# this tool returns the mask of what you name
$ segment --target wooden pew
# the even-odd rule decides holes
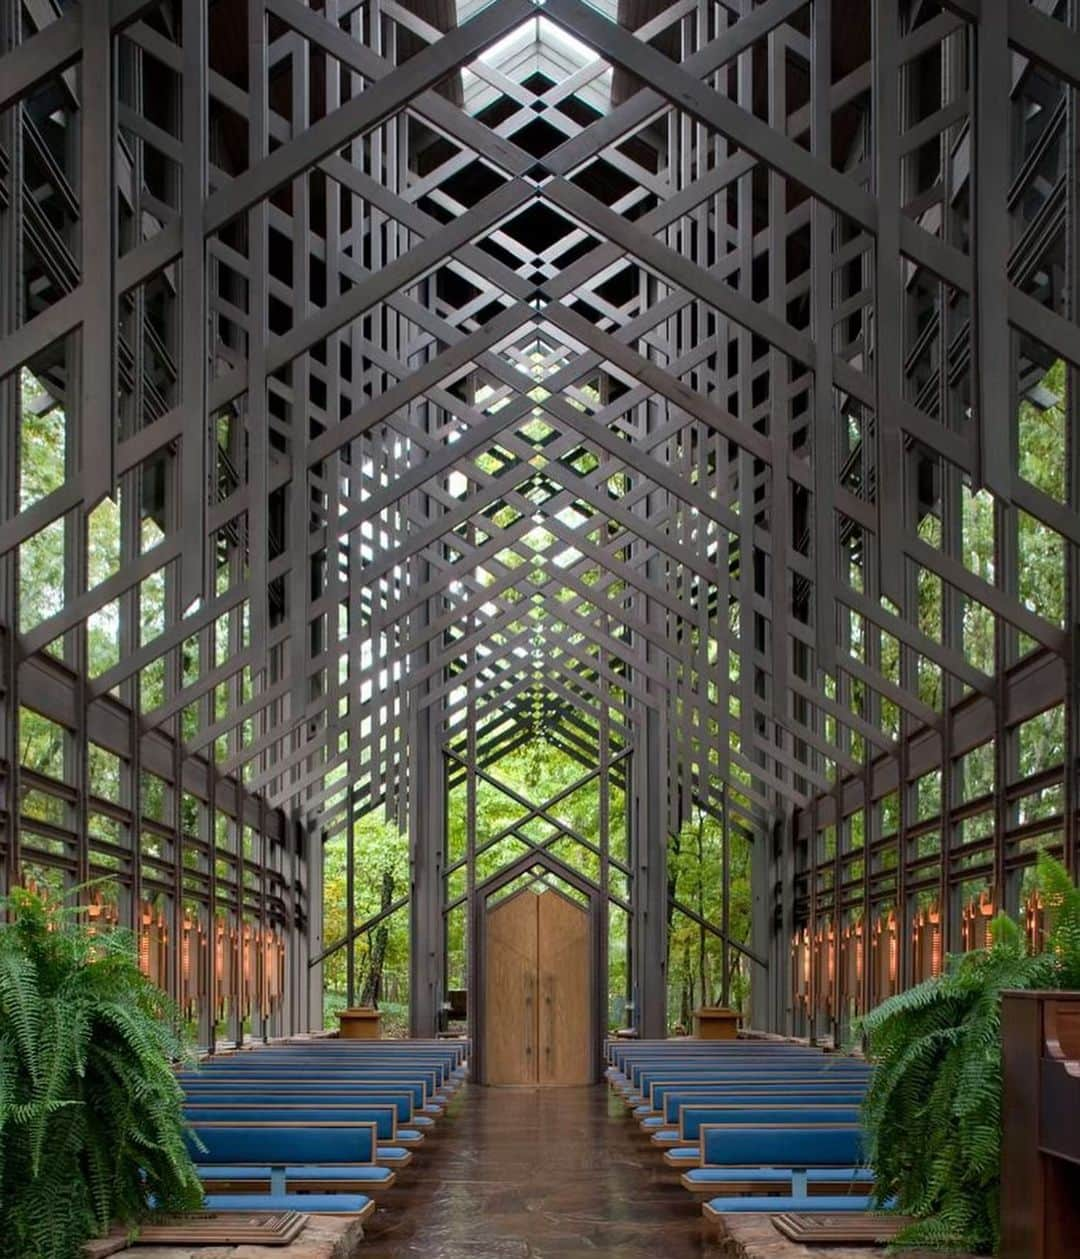
[[[387,1090],[378,1088],[364,1091],[354,1090],[347,1092],[311,1092],[267,1086],[264,1090],[253,1089],[191,1088],[184,1090],[188,1105],[243,1106],[259,1105],[324,1107],[365,1105],[390,1107],[394,1110],[396,1119],[397,1143],[411,1146],[422,1144],[424,1134],[412,1125],[413,1095],[405,1090]]]
[[[363,1064],[342,1064],[330,1063],[314,1066],[308,1062],[285,1059],[273,1061],[269,1057],[253,1057],[233,1062],[205,1062],[195,1072],[205,1078],[273,1077],[341,1080],[367,1078],[390,1078],[406,1076],[424,1079],[427,1083],[428,1101],[432,1103],[449,1100],[441,1095],[442,1081],[440,1070],[432,1064],[399,1062],[376,1060]]]
[[[807,1063],[829,1061],[828,1057],[819,1051],[792,1050],[780,1047],[764,1052],[751,1052],[723,1047],[723,1043],[712,1042],[692,1052],[680,1051],[675,1053],[656,1051],[638,1055],[626,1055],[611,1064],[609,1077],[628,1077],[636,1066],[660,1063],[671,1064],[692,1064],[696,1062],[714,1062],[725,1061],[737,1067],[741,1064],[799,1062]]]
[[[730,1094],[673,1092],[668,1094],[664,1116],[641,1122],[642,1130],[654,1144],[664,1148],[697,1142],[696,1128],[692,1137],[685,1131],[684,1116],[703,1110],[713,1110],[722,1115],[726,1110],[739,1107],[749,1109],[774,1108],[814,1109],[838,1107],[858,1111],[866,1095],[862,1092],[852,1093],[818,1092],[807,1090],[798,1092],[748,1093]]]
[[[1002,1004],[1003,1083],[1002,1111],[1001,1259],[1075,1259],[1080,1237],[1080,994],[1067,991],[1017,991],[1004,993]]]
[[[399,1068],[395,1070],[379,1068],[365,1071],[336,1071],[332,1073],[320,1073],[317,1078],[320,1084],[342,1091],[369,1083],[384,1086],[411,1086],[420,1089],[418,1107],[419,1112],[436,1116],[442,1114],[444,1107],[434,1100],[434,1083],[429,1073]],[[211,1069],[177,1072],[177,1078],[185,1088],[194,1083],[234,1085],[284,1085],[313,1084],[311,1073],[302,1073],[295,1067],[285,1071],[269,1071],[265,1069],[226,1071]]]
[[[819,1076],[798,1076],[779,1079],[756,1078],[746,1081],[737,1081],[730,1078],[706,1079],[655,1080],[650,1083],[649,1098],[632,1110],[634,1118],[643,1123],[649,1123],[653,1126],[666,1115],[666,1098],[673,1093],[710,1093],[720,1097],[746,1095],[767,1095],[771,1093],[865,1093],[866,1081],[860,1077],[831,1077],[824,1080]]]
[[[666,1151],[665,1161],[668,1165],[683,1168],[700,1162],[700,1134],[705,1127],[742,1127],[751,1126],[806,1127],[820,1125],[857,1124],[860,1114],[859,1106],[800,1105],[766,1105],[757,1107],[704,1105],[681,1107],[677,1136],[662,1140],[652,1139],[652,1143]]]
[[[609,1068],[605,1077],[616,1092],[625,1092],[634,1085],[641,1071],[658,1067],[678,1069],[692,1069],[712,1066],[737,1072],[747,1070],[817,1069],[837,1060],[820,1054],[794,1054],[773,1053],[765,1055],[751,1055],[711,1051],[696,1054],[654,1055],[624,1061],[621,1069]]]
[[[809,1174],[832,1170],[850,1174],[854,1182],[862,1156],[862,1133],[857,1124],[827,1125],[812,1124],[796,1127],[706,1125],[702,1127],[700,1153],[702,1168],[733,1173],[733,1181],[751,1190],[747,1195],[714,1197],[703,1205],[703,1214],[713,1221],[721,1220],[724,1215],[745,1212],[790,1212],[845,1213],[869,1211],[873,1204],[869,1194],[853,1192],[838,1194],[816,1192],[830,1183],[815,1175],[815,1192],[810,1193]],[[789,1177],[789,1194],[774,1196],[777,1169]],[[692,1189],[698,1171],[688,1171],[683,1177],[683,1184]]]
[[[222,1058],[213,1057],[206,1060],[207,1065],[242,1068],[253,1063],[273,1069],[296,1066],[303,1070],[314,1072],[359,1069],[375,1066],[417,1068],[436,1071],[439,1088],[453,1090],[460,1086],[461,1079],[452,1060],[434,1054],[418,1053],[413,1054],[376,1052],[326,1051],[314,1054],[270,1047],[260,1053],[241,1056],[230,1055]]]
[[[757,1083],[768,1085],[794,1081],[838,1081],[844,1083],[867,1080],[870,1074],[865,1070],[841,1067],[828,1071],[773,1071],[731,1072],[709,1068],[689,1069],[663,1068],[649,1068],[639,1073],[636,1092],[624,1094],[624,1102],[632,1110],[649,1101],[652,1086],[661,1082],[670,1084],[717,1083]]]
[[[427,1131],[435,1124],[435,1116],[424,1109],[425,1082],[413,1079],[383,1080],[351,1080],[343,1084],[335,1081],[313,1082],[301,1079],[264,1079],[245,1077],[241,1080],[205,1079],[197,1078],[181,1080],[186,1095],[196,1092],[212,1100],[248,1093],[261,1096],[298,1094],[316,1100],[344,1099],[345,1103],[370,1101],[387,1094],[403,1094],[408,1097],[410,1113],[405,1121],[409,1127]]]
[[[376,1139],[374,1123],[228,1123],[202,1123],[192,1130],[188,1145],[205,1186],[229,1189],[233,1192],[208,1192],[203,1206],[210,1211],[297,1211],[348,1215],[366,1219],[374,1209],[374,1200],[356,1189],[377,1185],[383,1189],[393,1184],[395,1172],[375,1165]],[[290,1187],[301,1186],[310,1192],[290,1192]]]
[[[184,1107],[185,1118],[193,1125],[210,1122],[225,1123],[303,1123],[370,1122],[375,1123],[377,1142],[376,1162],[385,1167],[405,1167],[412,1161],[412,1154],[397,1134],[396,1110],[393,1106],[353,1105],[340,1105],[332,1107],[262,1101],[254,1103],[222,1105],[186,1101]]]
[[[681,1184],[693,1194],[710,1198],[750,1195],[760,1198],[776,1195],[792,1196],[793,1171],[786,1168],[756,1167],[745,1168],[691,1167],[682,1173]],[[806,1196],[858,1194],[864,1198],[873,1195],[875,1183],[872,1169],[859,1167],[806,1168]],[[759,1209],[774,1209],[770,1203]]]

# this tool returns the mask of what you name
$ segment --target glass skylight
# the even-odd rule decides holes
[[[606,112],[610,106],[612,71],[589,47],[539,14],[522,24],[480,54],[477,60],[518,85],[538,72],[557,84],[594,64],[597,73],[574,94],[599,112]],[[462,71],[465,110],[473,114],[481,112],[502,95],[499,88],[474,69],[465,66]],[[465,20],[462,15],[463,6],[459,6],[459,21]]]

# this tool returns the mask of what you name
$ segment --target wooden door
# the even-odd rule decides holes
[[[560,894],[550,891],[537,897],[538,927],[539,1054],[537,1067],[539,1082],[546,1085],[572,1085],[590,1083],[593,1077],[591,1043],[591,1009],[590,920],[586,910]]]
[[[593,1081],[591,1010],[591,935],[589,913],[559,893],[527,890],[516,894],[487,912],[485,928],[484,1076],[490,1085],[565,1085],[589,1083]]]
[[[536,998],[538,944],[538,919],[535,894],[526,890],[511,897],[487,913],[485,945],[485,1027],[486,1075],[488,1083],[500,1085],[534,1084],[537,1080],[536,1057],[537,1033]]]

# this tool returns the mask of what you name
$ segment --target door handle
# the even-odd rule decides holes
[[[550,975],[545,978],[545,1001],[547,1017],[547,1034],[545,1052],[549,1068],[552,1062],[555,1031],[554,977]]]
[[[533,1032],[535,1021],[535,1014],[533,1009],[535,993],[535,978],[528,974],[525,979],[525,1054],[527,1058],[531,1058],[533,1054]]]

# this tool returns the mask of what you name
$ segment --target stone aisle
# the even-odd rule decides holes
[[[383,1206],[369,1222],[358,1259],[702,1259],[883,1259],[883,1249],[809,1248],[784,1240],[765,1215],[733,1217],[730,1235],[704,1220],[698,1200],[686,1192],[604,1084],[592,1087],[543,1090],[490,1089],[468,1086],[443,1118],[413,1167],[402,1173],[399,1187],[380,1197]],[[931,1254],[910,1251],[904,1259],[935,1259]]]
[[[684,1259],[717,1253],[715,1230],[706,1225],[694,1200],[677,1185],[677,1173],[668,1170],[603,1085],[591,1087],[541,1090],[468,1088],[439,1122],[435,1138],[417,1155],[418,1166],[403,1173],[400,1187],[383,1196],[387,1205],[367,1223],[363,1259],[581,1259],[610,1255],[625,1259]]]

